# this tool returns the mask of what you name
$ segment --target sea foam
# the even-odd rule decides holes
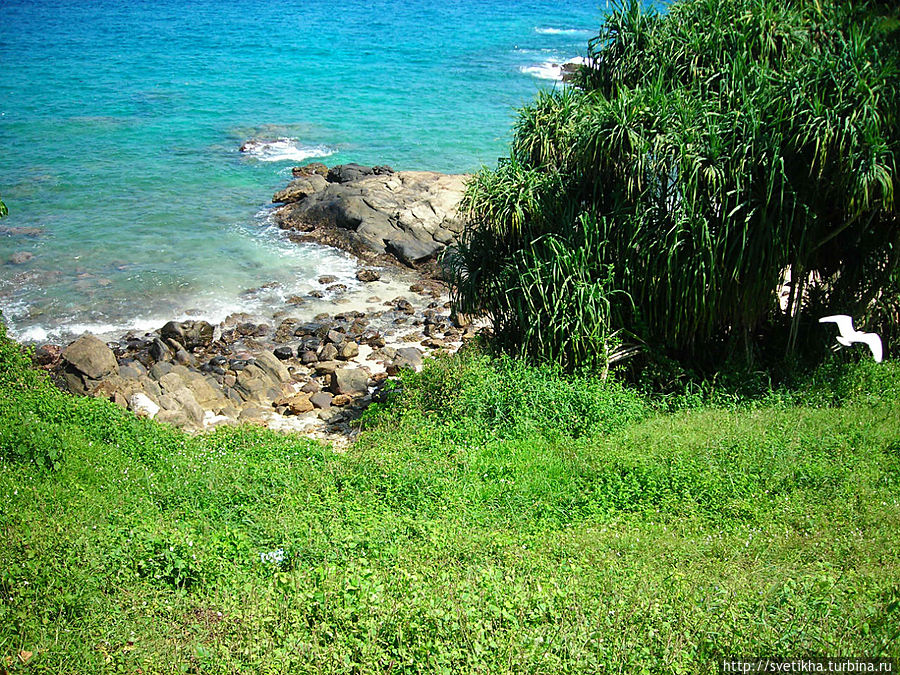
[[[519,67],[519,71],[540,79],[562,81],[564,73],[563,66],[569,64],[576,64],[583,65],[587,63],[587,59],[583,57],[576,57],[561,63],[550,61],[546,61],[540,64]]]
[[[255,139],[245,142],[241,147],[241,152],[262,161],[268,162],[291,161],[297,162],[316,157],[326,157],[334,154],[334,150],[324,145],[316,145],[312,146],[299,144],[296,138],[279,138],[272,140],[259,140]]]
[[[583,29],[564,28],[546,27],[535,27],[535,32],[539,34],[550,35],[590,36],[594,34],[594,31]]]

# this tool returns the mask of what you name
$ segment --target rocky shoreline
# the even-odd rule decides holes
[[[34,351],[34,363],[50,371],[56,384],[74,394],[106,398],[138,414],[194,432],[225,424],[254,423],[276,430],[295,431],[343,442],[354,433],[352,423],[370,402],[379,398],[385,381],[403,368],[420,369],[423,358],[436,352],[453,352],[477,334],[464,317],[451,315],[447,286],[436,274],[435,259],[447,245],[452,245],[462,226],[457,211],[465,177],[421,172],[395,172],[385,167],[310,165],[294,168],[295,179],[272,199],[279,204],[272,219],[298,242],[313,241],[352,252],[361,262],[355,276],[370,294],[365,311],[343,307],[340,284],[327,274],[318,279],[322,289],[310,291],[311,298],[332,297],[335,311],[304,317],[305,298],[296,298],[296,311],[278,310],[269,318],[234,313],[216,326],[204,321],[170,321],[156,331],[140,334],[131,332],[109,343],[87,333],[66,346],[47,344]]]

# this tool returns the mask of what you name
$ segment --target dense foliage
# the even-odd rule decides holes
[[[782,356],[810,343],[804,327],[823,313],[849,313],[871,327],[896,329],[897,266],[900,259],[900,34],[889,6],[843,0],[680,0],[659,15],[634,0],[612,12],[589,49],[591,66],[580,71],[578,86],[543,94],[520,112],[509,157],[492,170],[484,169],[470,183],[465,203],[471,223],[458,250],[448,261],[458,310],[489,316],[499,347],[570,366],[604,364],[626,354],[625,341],[688,363],[700,363],[732,354],[752,360],[760,349]],[[811,343],[822,346],[824,335],[816,328]]]
[[[357,444],[342,454],[307,440],[247,427],[193,437],[134,416],[106,401],[74,398],[55,389],[0,329],[0,672],[287,673],[718,673],[720,656],[738,654],[900,656],[900,443],[900,368],[895,364],[832,365],[794,392],[772,393],[762,399],[661,414],[628,390],[471,353],[427,363],[422,373],[408,373],[386,402],[371,414]]]

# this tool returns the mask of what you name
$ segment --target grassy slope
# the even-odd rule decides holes
[[[751,405],[657,413],[628,391],[583,380],[568,383],[510,362],[490,363],[476,355],[431,364],[423,375],[405,378],[403,395],[371,417],[369,429],[351,452],[341,456],[313,443],[246,428],[193,438],[133,417],[102,401],[70,399],[27,368],[14,347],[0,335],[0,670],[47,672],[508,672],[716,672],[715,655],[900,655],[900,366],[836,368],[793,399],[784,396]],[[263,562],[259,554],[284,548],[283,563]],[[25,667],[17,655],[33,651]]]

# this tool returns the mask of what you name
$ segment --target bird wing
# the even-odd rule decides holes
[[[859,341],[868,345],[872,352],[875,361],[880,363],[883,358],[883,349],[882,342],[879,335],[875,333],[861,333],[857,339]]]
[[[851,316],[846,315],[833,315],[820,318],[819,323],[832,322],[836,323],[842,336],[849,338],[856,334]]]

